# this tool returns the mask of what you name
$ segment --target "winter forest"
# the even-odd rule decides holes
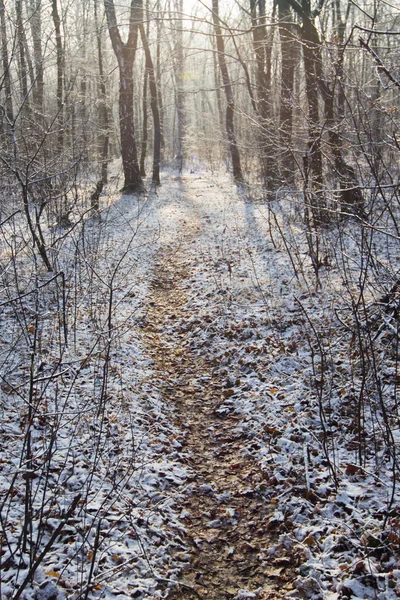
[[[86,600],[126,598],[161,600],[394,599],[400,597],[400,6],[397,0],[19,0],[0,1],[0,600]]]

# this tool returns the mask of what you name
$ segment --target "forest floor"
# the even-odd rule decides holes
[[[353,426],[352,384],[356,367],[351,358],[351,339],[339,326],[331,305],[345,306],[339,272],[331,268],[338,236],[334,230],[320,243],[327,267],[319,269],[321,288],[317,288],[295,201],[283,212],[248,197],[223,178],[197,173],[168,182],[171,188],[160,192],[161,208],[158,214],[164,232],[155,262],[148,319],[147,345],[154,362],[154,377],[184,436],[182,459],[189,470],[191,481],[184,489],[180,517],[185,530],[186,553],[175,553],[175,558],[182,559],[181,592],[172,589],[168,598],[323,598],[396,598],[400,592],[397,582],[400,574],[394,547],[378,534],[389,508],[396,505],[391,464],[358,466],[359,440]],[[349,256],[358,257],[358,232],[350,222],[346,243]],[[397,540],[397,519],[390,520],[390,531]],[[161,203],[165,193],[169,203]]]
[[[175,409],[179,428],[185,432],[184,453],[182,457],[191,470],[192,484],[186,489],[182,515],[190,559],[183,572],[178,589],[170,592],[169,598],[203,598],[219,600],[237,597],[239,593],[255,592],[251,597],[263,599],[283,598],[292,589],[293,569],[296,565],[296,558],[285,551],[267,561],[268,549],[277,543],[277,535],[266,526],[275,509],[256,490],[263,478],[259,465],[245,450],[251,440],[236,429],[241,416],[218,410],[233,393],[205,344],[200,354],[195,354],[187,344],[189,299],[197,294],[189,277],[198,259],[193,249],[206,223],[201,219],[188,189],[186,195],[187,218],[181,220],[176,242],[161,251],[154,272],[146,327],[149,349],[154,362],[154,376],[165,383],[160,389]]]
[[[400,442],[396,321],[379,305],[386,268],[399,259],[396,238],[374,233],[376,279],[369,288],[361,275],[365,234],[351,219],[325,230],[318,241],[321,260],[318,286],[304,229],[302,198],[292,190],[281,190],[273,201],[257,198],[257,190],[236,189],[229,177],[199,169],[193,173],[163,175],[163,185],[143,196],[103,195],[99,215],[79,220],[68,235],[50,224],[44,234],[57,250],[57,267],[66,283],[46,272],[26,248],[27,231],[23,216],[7,206],[0,243],[2,278],[0,357],[0,465],[2,567],[0,598],[30,600],[85,600],[128,598],[147,600],[232,599],[393,600],[400,597],[400,500],[395,449]],[[351,305],[363,283],[363,320],[371,313],[371,329],[352,318]],[[371,360],[354,346],[355,339],[370,354]],[[87,215],[87,204],[82,203],[81,214]]]

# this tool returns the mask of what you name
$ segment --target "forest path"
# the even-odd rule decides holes
[[[180,589],[172,588],[168,597],[173,600],[183,598],[203,598],[219,600],[242,598],[276,599],[285,597],[291,589],[293,560],[288,556],[268,559],[268,549],[277,539],[277,533],[267,526],[274,508],[257,491],[263,478],[258,466],[245,451],[246,445],[252,442],[234,429],[241,417],[218,410],[233,392],[223,381],[219,370],[205,344],[201,353],[192,351],[187,339],[189,333],[193,336],[189,299],[197,293],[191,276],[199,259],[195,249],[204,226],[211,218],[199,212],[195,199],[198,189],[191,190],[187,184],[180,198],[179,221],[171,240],[161,248],[155,267],[145,330],[149,352],[154,362],[154,372],[163,395],[171,405],[185,438],[182,460],[191,470],[194,479],[187,489],[181,516],[187,532],[185,541],[191,555],[175,553],[174,559],[183,563]],[[207,323],[199,323],[200,328],[207,327]]]

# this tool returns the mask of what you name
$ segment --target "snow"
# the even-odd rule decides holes
[[[191,246],[186,322],[171,322],[168,331],[184,331],[181,345],[200,357],[206,350],[215,367],[215,375],[233,394],[224,398],[217,413],[240,415],[236,430],[248,440],[246,453],[259,463],[262,476],[257,491],[266,502],[277,505],[268,526],[285,526],[279,545],[304,557],[296,581],[297,592],[308,598],[397,598],[400,592],[398,489],[394,486],[391,454],[384,442],[384,416],[371,380],[365,390],[364,429],[374,434],[364,444],[376,444],[376,452],[365,452],[362,467],[357,459],[358,443],[349,424],[357,407],[361,356],[351,356],[351,334],[341,323],[351,325],[351,294],[358,278],[361,241],[358,229],[349,223],[343,237],[351,280],[344,289],[340,271],[330,268],[321,269],[322,288],[316,288],[299,217],[283,200],[272,205],[277,219],[287,235],[290,257],[265,203],[253,203],[224,176],[197,171],[181,180],[166,174],[162,189],[145,197],[111,196],[102,207],[101,219],[90,218],[57,248],[57,267],[66,277],[68,347],[64,343],[65,330],[62,287],[40,268],[22,246],[18,249],[18,283],[14,280],[7,242],[1,241],[3,304],[0,361],[3,380],[1,387],[1,513],[7,537],[3,542],[2,596],[11,598],[36,560],[22,555],[20,537],[25,523],[29,523],[29,541],[38,556],[79,493],[78,507],[44,557],[23,597],[36,600],[79,599],[91,577],[89,598],[164,598],[166,582],[178,580],[191,555],[184,541],[186,511],[182,506],[184,495],[190,493],[191,470],[184,465],[184,434],[168,398],[162,395],[143,336],[154,266],[163,264],[165,248],[179,248],[182,227],[195,221],[198,232]],[[394,332],[383,323],[380,363],[388,396],[392,393],[396,372],[389,338]],[[208,527],[219,529],[235,519],[228,492],[217,497],[222,509]],[[336,253],[335,234],[327,232],[324,242],[328,258]],[[240,590],[236,599],[257,598],[257,592]],[[213,486],[201,485],[200,492],[212,496]],[[200,389],[205,382],[195,378],[188,385]],[[9,300],[22,292],[30,294],[17,303]],[[30,365],[32,343],[36,345],[31,378]],[[24,226],[21,216],[16,217],[21,239]],[[396,445],[400,434],[398,426],[391,429]],[[25,502],[28,491],[31,502],[29,519]],[[32,453],[27,455],[27,431]],[[372,302],[376,289],[368,292]],[[323,423],[328,432],[324,442]]]

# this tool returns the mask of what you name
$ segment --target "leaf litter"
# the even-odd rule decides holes
[[[391,463],[384,446],[360,466],[357,457],[361,441],[351,427],[353,390],[358,374],[347,357],[351,335],[346,330],[348,320],[338,274],[326,268],[322,291],[310,287],[311,269],[301,234],[292,226],[288,234],[299,246],[298,267],[305,277],[296,277],[285,248],[270,220],[267,205],[251,202],[225,178],[203,174],[168,180],[159,192],[143,201],[128,195],[104,210],[101,227],[108,243],[100,249],[97,223],[88,223],[85,243],[97,254],[95,267],[87,268],[87,290],[75,299],[77,338],[59,360],[56,340],[48,327],[43,334],[43,381],[56,365],[66,389],[54,380],[37,385],[39,401],[35,410],[33,471],[21,465],[21,446],[28,425],[17,390],[26,389],[29,356],[19,338],[15,315],[8,305],[3,312],[2,364],[10,369],[2,386],[2,517],[5,530],[1,595],[10,599],[29,573],[28,564],[17,552],[24,518],[24,491],[29,480],[35,492],[31,536],[41,550],[75,497],[84,490],[83,502],[41,563],[23,597],[37,600],[117,597],[154,598],[327,598],[396,598],[400,595],[398,545],[400,540],[399,503]],[[104,284],[123,254],[115,290],[114,329],[120,333],[114,347],[105,410],[101,417],[94,415],[102,381],[101,364],[106,350]],[[326,342],[327,364],[320,364],[312,326]],[[73,247],[65,246],[63,260],[66,273],[73,273]],[[372,427],[377,427],[377,409],[372,400],[367,406]],[[49,447],[48,437],[57,418],[57,448]],[[395,376],[387,353],[383,351],[387,381]],[[52,450],[47,480],[39,461]],[[35,314],[30,298],[20,305],[25,314]],[[42,296],[49,313],[56,311],[53,297]],[[348,233],[349,253],[358,245],[356,234]],[[47,499],[48,512],[40,514],[41,498]],[[332,303],[336,303],[339,324],[332,315]],[[11,357],[7,337],[16,343]],[[83,584],[93,569],[90,589]],[[286,213],[277,213],[283,227]],[[14,447],[10,457],[5,442]],[[379,329],[383,341],[389,336]],[[398,441],[398,427],[392,433]]]

